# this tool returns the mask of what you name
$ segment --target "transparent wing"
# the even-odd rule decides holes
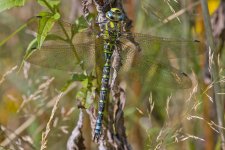
[[[100,54],[98,54],[103,46],[101,38],[96,38],[95,32],[90,30],[86,30],[82,32],[77,32],[76,25],[60,20],[56,21],[53,27],[50,32],[49,32],[45,41],[41,48],[33,51],[33,53],[25,60],[33,64],[49,68],[52,68],[61,70],[72,71],[80,67],[86,70],[93,68],[96,61],[96,54],[98,58]],[[38,31],[38,26],[40,19],[37,19],[29,25],[29,29],[36,31]]]
[[[48,41],[39,49],[35,49],[26,60],[27,61],[33,64],[49,68],[57,69],[59,70],[74,71],[82,69],[89,70],[93,69],[93,68],[98,61],[99,63],[99,51],[96,51],[97,49],[100,50],[102,45],[98,41],[98,44],[94,43],[94,42],[75,44],[71,45],[69,44],[65,44],[65,42],[57,41]]]
[[[84,32],[77,33],[77,26],[68,22],[60,20],[59,20],[55,22],[53,27],[52,28],[49,32],[47,37],[47,41],[48,39],[55,40],[60,40],[64,41],[73,39],[74,42],[77,43],[81,41],[82,39],[82,43],[86,43],[93,42],[94,38],[93,39],[93,35],[97,35],[94,32],[94,31],[87,30]],[[35,20],[28,24],[28,29],[34,33],[39,35],[41,34],[37,33],[40,22],[40,18],[36,17]]]
[[[175,89],[187,89],[192,87],[192,82],[188,75],[181,71],[171,66],[169,62],[166,64],[159,62],[157,57],[154,59],[149,57],[145,55],[141,52],[140,51],[132,52],[132,50],[134,50],[129,47],[121,46],[124,48],[122,52],[121,50],[121,55],[122,65],[120,69],[120,77],[121,77],[126,80],[128,84],[133,83],[133,82],[138,80],[143,86],[152,88],[159,87]],[[124,52],[126,51],[126,48],[128,52]]]
[[[97,34],[98,34],[98,32],[94,30],[89,29],[85,29],[85,30],[81,32],[75,31],[75,25],[71,24],[68,23],[60,20],[61,21],[56,22],[55,28],[51,31],[51,34],[55,35],[56,34],[61,36],[62,37],[64,36],[66,39],[65,32],[66,31],[70,38],[73,44],[82,44],[80,43],[86,44],[91,43],[95,43],[97,38],[99,38]],[[101,44],[97,43],[98,46]],[[63,25],[63,29],[62,27]]]
[[[158,37],[150,35],[138,33],[123,33],[120,39],[121,42],[125,44],[130,46],[131,48],[140,50],[141,51],[150,57],[154,57],[158,55],[159,53],[162,57],[162,60],[164,57],[170,59],[177,58],[192,57],[200,54],[204,52],[200,50],[200,41],[194,40],[190,40],[174,39],[170,38]]]
[[[187,89],[192,87],[192,82],[188,75],[184,73],[179,70],[167,65],[167,66],[163,64],[157,63],[149,62],[149,64],[146,64],[146,60],[144,63],[137,63],[134,65],[133,65],[131,69],[124,74],[123,75],[128,82],[128,83],[132,83],[132,81],[137,81],[137,80],[144,86],[142,87],[147,87],[153,89],[157,87],[160,87],[174,89]]]
[[[168,60],[164,58],[176,58],[178,53],[182,51],[187,52],[186,49],[191,49],[198,54],[198,42],[190,41],[186,41],[156,37],[149,35],[134,33],[123,33],[119,40],[123,50],[121,52],[121,57],[123,65],[121,69],[121,73],[122,77],[125,77],[131,75],[131,77],[138,75],[141,79],[143,83],[148,83],[152,85],[173,88],[189,88],[191,85],[191,81],[189,77],[185,74],[174,68],[165,64],[166,60]],[[72,24],[61,21],[58,21],[55,25],[51,31],[49,35],[56,35],[63,38],[68,39],[68,34],[70,41],[56,40],[51,41],[47,41],[47,44],[45,43],[42,48],[35,51],[32,54],[27,60],[28,61],[34,64],[46,67],[58,69],[71,71],[75,69],[78,65],[82,64],[85,69],[93,68],[95,64],[99,65],[98,61],[103,52],[97,50],[102,48],[104,42],[101,40],[96,41],[96,34],[91,31],[74,34],[74,25]],[[69,42],[69,44],[65,44],[65,42]]]

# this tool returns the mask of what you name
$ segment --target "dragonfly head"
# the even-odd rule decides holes
[[[125,20],[124,19],[124,15],[122,11],[120,10],[122,9],[116,8],[111,8],[111,10],[106,13],[106,17],[111,21],[117,22]]]

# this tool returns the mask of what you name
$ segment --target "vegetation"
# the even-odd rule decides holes
[[[205,0],[180,1],[172,0],[154,0],[126,1],[122,2],[118,0],[94,0],[92,4],[85,0],[33,0],[29,1],[23,0],[0,0],[0,111],[0,149],[70,149],[133,149],[137,150],[150,149],[203,149],[207,150],[216,149],[225,149],[224,142],[224,57],[223,57],[225,25],[218,22],[224,18],[225,1],[208,0],[208,8]],[[98,142],[92,140],[97,112],[103,62],[102,56],[103,50],[103,44],[94,51],[79,51],[75,56],[59,51],[60,55],[42,52],[38,57],[48,59],[45,63],[32,60],[31,56],[48,45],[61,45],[74,52],[78,49],[72,45],[76,42],[72,37],[90,28],[96,31],[100,30],[98,22],[104,14],[111,7],[120,7],[126,14],[126,23],[123,27],[128,31],[147,34],[167,38],[171,37],[181,41],[186,39],[190,40],[195,39],[199,40],[199,44],[185,44],[177,51],[171,49],[169,43],[150,43],[149,50],[143,53],[143,61],[154,50],[161,48],[167,49],[170,57],[155,57],[159,55],[153,55],[150,61],[146,62],[134,69],[125,66],[125,62],[134,59],[130,57],[121,59],[122,65],[115,60],[116,64],[112,69],[110,98],[107,105],[102,139]],[[167,75],[170,70],[181,71],[182,79],[173,74]],[[82,41],[89,41],[91,38],[76,38]],[[75,61],[74,57],[78,66],[70,65]],[[161,64],[157,66],[155,62],[159,60]],[[122,71],[117,77],[117,69]],[[95,43],[102,43],[96,39]],[[147,68],[143,64],[152,66]],[[172,78],[168,82],[167,78]],[[180,85],[175,84],[177,81]]]

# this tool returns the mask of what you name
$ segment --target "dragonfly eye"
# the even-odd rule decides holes
[[[112,16],[113,15],[111,11],[109,11],[106,13],[106,17],[110,19]]]
[[[122,11],[118,8],[111,8],[111,10],[106,13],[106,17],[110,20],[113,21],[117,21],[115,22],[119,21],[123,21],[124,19],[124,15]]]
[[[110,20],[113,21],[117,21],[115,22],[120,21],[124,20],[124,15],[120,9],[116,8],[112,8],[111,10],[106,13],[106,17]]]
[[[114,21],[115,19],[114,15],[112,11],[108,11],[106,14],[106,17],[111,20]]]

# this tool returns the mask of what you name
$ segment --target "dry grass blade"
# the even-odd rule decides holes
[[[15,147],[19,149],[19,147],[22,147],[23,146],[22,143],[29,147],[31,149],[36,149],[35,144],[34,146],[34,142],[30,136],[21,136],[14,133],[15,132],[10,129],[5,127],[6,126],[1,125],[0,128],[0,135],[2,135],[1,131],[2,132],[4,132],[7,136],[7,133],[14,134],[17,138],[17,140],[12,140],[11,143],[16,143],[11,145],[15,145]],[[19,141],[21,142],[18,142]]]
[[[55,114],[58,107],[59,102],[61,98],[63,95],[63,93],[60,93],[57,97],[54,104],[51,114],[50,118],[46,126],[46,128],[45,132],[42,133],[41,149],[42,150],[46,149],[47,147],[47,140],[48,142],[47,138],[49,133],[50,132],[54,117]]]
[[[150,106],[148,110],[148,115],[150,116],[151,115],[154,108],[155,104],[152,97],[152,93],[151,91],[148,101],[149,99],[149,104]]]
[[[4,82],[6,77],[14,72],[17,68],[17,66],[15,66],[13,67],[5,73],[3,74],[0,80],[0,85]]]
[[[191,116],[187,116],[187,120],[191,120],[195,119],[203,121],[214,131],[217,133],[219,133],[219,131],[220,129],[225,130],[225,128],[219,125],[212,121],[210,121],[210,122],[206,120],[202,117],[193,115],[189,115]]]
[[[169,119],[169,107],[172,95],[170,95],[167,99],[166,110],[167,116]]]
[[[176,12],[164,19],[163,20],[163,21],[159,23],[150,29],[150,31],[151,31],[164,25],[177,18],[178,18],[185,13],[190,10],[198,6],[200,3],[199,1],[196,2],[191,4],[185,8],[182,9]]]
[[[198,112],[199,106],[202,104],[195,100],[198,90],[198,85],[196,82],[196,84],[187,96],[187,99],[185,99],[184,108],[179,111],[180,112],[174,113],[174,108],[171,108],[174,104],[176,108],[176,105],[173,98],[174,95],[167,98],[167,102],[165,108],[164,108],[166,112],[167,116],[167,119],[163,126],[159,131],[155,132],[150,132],[149,136],[150,142],[150,146],[149,144],[150,149],[156,149],[154,150],[162,149],[166,149],[169,145],[184,141],[191,139],[202,141],[206,141],[204,139],[196,135],[193,135],[189,133],[186,133],[189,131],[185,131],[186,128],[182,126],[186,126],[190,121],[190,120],[194,118],[203,121],[207,124],[208,122],[205,121],[205,119],[196,115],[189,115]],[[181,107],[183,106],[178,106]]]
[[[177,12],[175,10],[170,3],[170,0],[167,0],[165,1],[169,7],[171,11],[171,12],[175,14]],[[180,22],[180,19],[177,17],[176,17],[179,22]],[[176,3],[178,2],[174,0]]]
[[[183,141],[191,138],[196,140],[205,141],[205,140],[199,137],[193,135],[187,134],[186,133],[186,137],[183,137],[179,140],[182,141]]]
[[[168,23],[168,22],[173,20],[173,19],[177,18],[182,15],[189,10],[190,10],[200,4],[200,2],[198,1],[196,2],[192,4],[191,4],[185,8],[182,9],[176,12],[174,12],[174,14],[170,16],[163,20],[163,23]]]
[[[31,125],[36,119],[36,118],[40,116],[44,113],[47,108],[51,108],[53,105],[54,107],[54,105],[57,100],[59,96],[58,94],[57,96],[53,97],[46,105],[46,107],[41,108],[36,114],[31,116],[22,124],[14,131],[14,134],[10,134],[7,139],[6,139],[0,143],[0,145],[5,146],[9,145],[11,140],[15,139],[16,138],[15,134],[18,135],[19,135]],[[62,96],[64,96],[69,92],[73,90],[75,86],[73,83],[63,94]]]
[[[20,107],[17,112],[20,112],[26,104],[33,100],[35,100],[39,98],[41,93],[47,93],[47,89],[48,90],[51,83],[53,82],[54,78],[53,76],[52,78],[48,79],[39,85],[38,89],[33,93],[28,96],[29,97],[23,96],[23,101],[21,105],[20,106]],[[44,97],[43,98],[44,100]]]

